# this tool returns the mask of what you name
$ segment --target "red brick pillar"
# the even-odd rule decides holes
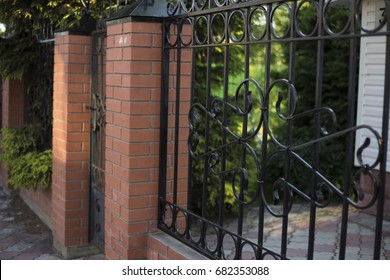
[[[53,210],[52,215],[52,228],[55,247],[67,258],[72,258],[96,252],[95,248],[88,243],[89,199],[88,167],[89,163],[89,112],[87,108],[90,98],[90,72],[91,50],[91,36],[70,35],[66,32],[56,34],[55,41],[55,59],[54,91],[53,134],[53,166],[52,199]]]
[[[3,81],[2,104],[2,127],[16,127],[24,125],[24,84],[23,80],[13,80],[8,79]],[[5,188],[3,189],[7,192],[12,188],[7,184],[8,178],[8,170],[1,163],[1,170],[2,184]]]
[[[106,131],[106,175],[105,252],[108,259],[145,259],[147,255],[147,242],[148,234],[156,229],[159,155],[159,127],[161,83],[161,60],[162,24],[154,22],[128,22],[124,23],[108,24],[107,37],[107,81],[106,94],[107,98]]]

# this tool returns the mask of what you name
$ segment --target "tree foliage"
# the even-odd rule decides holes
[[[19,79],[29,70],[30,66],[35,64],[39,58],[36,54],[37,34],[45,27],[49,25],[57,27],[66,24],[67,19],[80,17],[82,2],[65,0],[51,1],[38,0],[30,1],[4,0],[0,0],[0,22],[4,24],[7,29],[1,34],[0,41],[0,75],[4,78],[15,78]]]
[[[20,79],[25,72],[28,71],[30,66],[37,62],[38,59],[35,54],[37,41],[37,37],[43,30],[49,26],[54,29],[70,28],[74,28],[80,25],[82,18],[87,19],[101,17],[104,12],[112,7],[107,6],[110,1],[98,0],[58,0],[54,1],[40,0],[24,1],[14,0],[0,0],[0,23],[4,24],[6,28],[5,32],[0,32],[0,75],[4,78],[16,78]],[[127,1],[130,3],[134,1]]]

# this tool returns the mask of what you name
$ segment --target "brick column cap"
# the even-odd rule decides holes
[[[140,0],[136,2],[115,13],[107,19],[107,25],[110,25],[124,23],[130,21],[146,21],[150,22],[150,21],[154,22],[156,21],[160,22],[163,18],[168,16],[167,7],[168,3],[164,0],[156,0],[151,2],[147,0]]]

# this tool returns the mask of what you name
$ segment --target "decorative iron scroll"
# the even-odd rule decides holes
[[[100,94],[92,94],[92,105],[89,110],[92,110],[91,117],[91,125],[92,131],[95,131],[102,127],[104,127],[105,123],[105,118],[106,112],[104,96]]]
[[[235,96],[236,100],[235,105],[216,97],[212,102],[211,110],[207,110],[201,103],[192,104],[189,114],[190,132],[189,141],[189,152],[192,159],[207,158],[211,172],[216,175],[222,175],[214,171],[219,163],[220,151],[232,145],[242,145],[255,160],[258,177],[256,195],[248,201],[244,201],[239,198],[235,186],[235,178],[239,175],[244,177],[239,188],[248,189],[248,172],[245,167],[240,166],[229,170],[224,170],[223,173],[233,175],[231,184],[236,198],[241,204],[252,204],[260,194],[264,204],[270,213],[275,216],[287,215],[292,206],[293,193],[308,201],[313,203],[318,207],[325,207],[330,203],[334,193],[354,207],[362,209],[372,206],[376,202],[379,185],[372,171],[379,163],[383,154],[383,142],[378,132],[368,125],[360,125],[336,132],[337,120],[336,116],[331,108],[324,107],[297,114],[296,109],[298,105],[298,95],[293,84],[287,80],[281,79],[273,82],[264,93],[259,84],[256,80],[249,78],[241,82],[236,91]],[[366,138],[364,144],[358,148],[356,154],[360,167],[353,176],[354,182],[352,186],[357,194],[358,201],[356,201],[338,187],[304,158],[299,155],[299,151],[313,145],[352,133],[363,129],[370,131],[376,143],[377,156],[375,162],[371,164],[365,162],[362,155],[364,150],[372,144],[370,138]],[[278,204],[279,191],[284,188],[287,193],[291,193],[288,197],[288,207],[281,213],[274,212],[265,198],[264,187],[264,181],[260,180],[262,171],[266,166],[262,166],[261,161],[248,141],[256,136],[262,127],[273,142],[277,145],[278,149],[268,155],[265,161],[267,163],[278,154],[295,159],[312,173],[319,181],[315,192],[311,195],[304,193],[299,186],[295,185],[285,178],[278,178],[274,183],[274,204]],[[320,116],[328,115],[332,123],[327,127],[321,126],[322,137],[307,142],[294,145],[288,145],[281,143],[273,133],[268,120],[268,112],[272,109],[263,105],[268,103],[272,90],[278,84],[284,84],[288,86],[287,97],[280,91],[274,108],[281,120],[288,122],[307,116]],[[247,103],[247,109],[240,108],[238,101],[241,88],[248,88],[249,83],[254,84],[258,94],[257,98],[261,101],[261,115],[254,130],[246,136],[238,135],[219,119],[220,104],[230,107],[240,116],[247,116],[251,113],[253,108],[251,91],[245,91]],[[235,140],[201,154],[196,154],[195,151],[199,144],[199,122],[198,111],[202,111]],[[360,187],[360,178],[361,174],[368,175],[372,182],[372,197],[364,206],[361,202],[364,196]],[[291,100],[287,105],[289,114],[285,116],[281,111],[281,103],[286,100]]]
[[[104,180],[105,170],[103,169],[99,166],[95,164],[91,164],[91,178],[93,186],[103,192],[104,192]]]

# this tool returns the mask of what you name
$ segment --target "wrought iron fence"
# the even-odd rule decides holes
[[[215,0],[195,1],[178,1],[167,2],[167,17],[164,21],[164,39],[161,119],[159,228],[208,257],[216,259],[267,259],[288,259],[294,249],[290,226],[296,215],[293,211],[297,205],[306,205],[309,210],[302,258],[312,259],[316,257],[318,222],[318,212],[339,208],[340,222],[336,258],[345,259],[348,253],[349,218],[358,209],[374,212],[374,235],[370,249],[373,259],[383,258],[383,226],[388,149],[390,60],[389,26],[386,22],[390,7],[388,1],[359,1],[325,0],[279,1],[270,0],[254,1]],[[277,244],[269,242],[269,228],[266,217],[270,216],[279,221]],[[362,111],[367,105],[377,109],[379,113]]]
[[[92,49],[91,72],[90,119],[91,124],[90,137],[90,214],[90,238],[103,252],[104,248],[104,216],[105,162],[105,143],[106,111],[105,79],[106,67],[105,59],[106,55],[106,29],[104,21],[98,21],[97,28],[92,34]]]
[[[43,25],[42,28],[34,31],[34,33],[36,40],[32,46],[32,54],[36,63],[33,64],[24,75],[25,98],[24,99],[24,124],[38,124],[42,126],[43,136],[43,149],[50,148],[52,145],[52,122],[53,100],[53,87],[54,65],[54,26],[48,23]]]

